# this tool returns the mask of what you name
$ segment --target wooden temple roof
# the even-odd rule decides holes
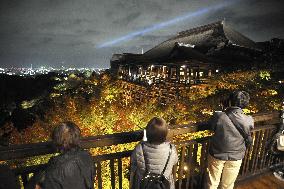
[[[212,56],[212,52],[218,54],[218,51],[228,47],[238,47],[238,49],[243,49],[247,51],[262,51],[258,44],[226,25],[224,21],[220,21],[213,23],[188,30],[180,32],[175,36],[168,40],[163,42],[149,50],[143,54],[133,54],[127,53],[119,55],[118,54],[113,56],[111,62],[119,61],[121,63],[129,63],[134,64],[136,63],[145,64],[153,62],[159,63],[176,62],[192,60],[197,60],[201,62],[208,63],[220,63],[222,58],[219,60]]]
[[[238,32],[234,30],[223,21],[219,21],[217,22],[195,28],[178,33],[178,35],[166,41],[165,41],[144,53],[144,57],[150,59],[157,57],[162,57],[167,55],[172,49],[175,45],[176,42],[186,44],[192,45],[196,49],[197,49],[203,53],[207,53],[209,49],[214,48],[221,48],[227,45],[232,45],[254,50],[261,50],[257,43],[256,43]]]

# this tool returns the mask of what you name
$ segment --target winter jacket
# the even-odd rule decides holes
[[[284,152],[283,151],[279,151],[277,148],[277,140],[284,131],[284,125],[282,122],[279,126],[277,133],[272,137],[269,139],[268,140],[266,146],[267,155],[271,154],[275,156],[276,157],[282,157],[284,154]]]
[[[230,119],[225,112],[215,112],[211,119],[209,121],[209,125],[211,126],[211,130],[214,131],[214,135],[211,137],[210,142],[209,153],[217,159],[224,160],[240,160],[244,157],[246,149],[245,142],[243,137],[234,125]],[[244,114],[241,108],[237,107],[231,107],[226,110],[227,113],[231,113],[235,118],[235,119],[240,125],[247,134],[250,134],[251,130],[254,126],[254,121],[252,117]]]
[[[138,144],[132,153],[131,158],[131,162],[130,185],[130,189],[139,189],[140,185],[140,182],[143,177],[145,173],[145,163],[144,154],[146,155],[148,164],[147,165],[148,169],[149,172],[159,174],[161,173],[166,163],[169,153],[170,149],[170,145],[172,145],[172,152],[170,157],[169,162],[165,171],[164,176],[170,181],[171,185],[171,189],[174,189],[174,182],[172,172],[173,166],[178,162],[178,158],[177,153],[175,146],[167,142],[157,145],[146,142],[142,142],[144,143],[144,150],[142,153],[142,147],[141,143]]]
[[[46,168],[38,182],[43,189],[94,189],[94,170],[92,158],[90,154],[86,151],[79,149],[73,149],[60,155],[54,157],[50,159]]]
[[[15,174],[7,165],[3,164],[0,164],[0,189],[20,189],[20,183],[18,177],[17,178]]]

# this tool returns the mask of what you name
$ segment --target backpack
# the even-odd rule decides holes
[[[144,156],[145,164],[145,172],[140,184],[140,189],[170,189],[170,185],[171,185],[169,181],[164,175],[164,173],[168,164],[172,151],[172,145],[170,145],[170,149],[168,157],[165,165],[162,172],[159,174],[149,172],[149,168],[147,167],[148,161],[146,157],[145,156],[144,149],[144,145],[142,142],[142,151]]]

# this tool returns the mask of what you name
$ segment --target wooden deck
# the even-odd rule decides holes
[[[272,172],[268,172],[268,173],[263,174],[255,177],[251,179],[238,183],[235,189],[284,189],[284,181],[281,181],[274,177],[274,176]]]

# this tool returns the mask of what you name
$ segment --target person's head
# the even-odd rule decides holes
[[[249,103],[250,97],[248,93],[244,91],[234,91],[234,92],[230,94],[229,99],[229,100],[231,104],[231,106],[236,106],[241,108],[245,108],[247,107]]]
[[[148,123],[146,127],[146,134],[147,140],[149,143],[160,144],[166,141],[167,136],[168,132],[168,126],[165,120],[161,118],[155,117],[148,122]]]
[[[55,145],[60,152],[64,152],[70,150],[70,149],[79,147],[80,144],[81,132],[79,128],[75,123],[68,121],[67,122],[59,123],[61,124],[57,125],[53,131],[52,136],[52,140]]]

